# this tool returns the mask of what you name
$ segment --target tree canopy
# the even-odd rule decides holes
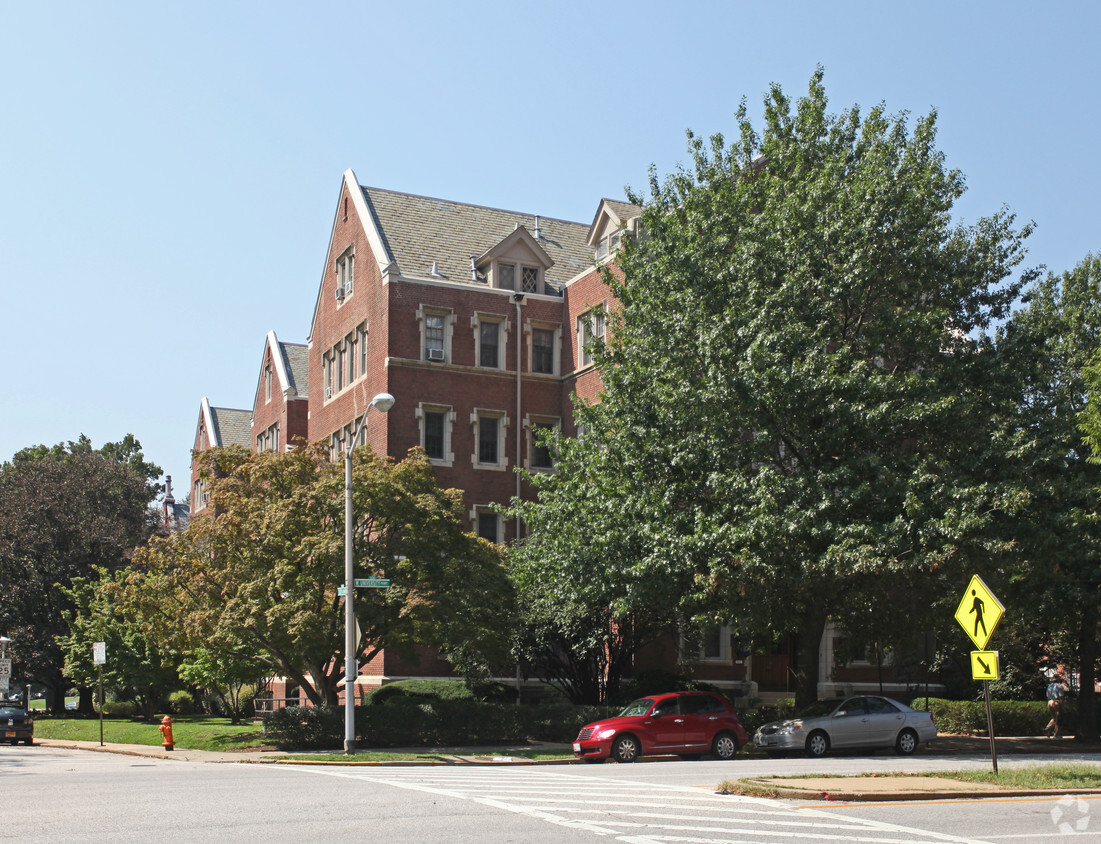
[[[648,610],[661,600],[688,620],[734,623],[743,641],[765,641],[783,630],[799,634],[797,700],[815,698],[819,642],[825,621],[885,612],[893,586],[919,583],[969,555],[982,566],[984,514],[1000,506],[996,491],[968,472],[989,424],[987,389],[993,362],[987,330],[1005,316],[1032,273],[1015,274],[1029,230],[1004,209],[967,227],[952,223],[953,204],[964,192],[964,181],[935,146],[935,116],[887,115],[884,106],[830,114],[820,69],[794,104],[777,85],[766,96],[763,130],[756,130],[741,105],[737,141],[690,139],[693,167],[651,182],[641,221],[642,237],[626,243],[605,277],[614,295],[611,340],[593,351],[605,385],[600,401],[577,412],[583,435],[560,445],[559,472],[541,482],[543,499],[526,510],[534,555],[549,547],[556,561],[571,565],[551,534],[579,508],[557,490],[570,490],[613,537],[595,542],[623,549],[605,575],[590,569],[617,611]]]
[[[249,453],[238,447],[207,450],[197,457],[210,489],[209,510],[194,516],[185,532],[155,540],[137,556],[126,590],[130,614],[184,655],[203,648],[211,658],[233,661],[246,656],[297,683],[315,704],[335,704],[343,672],[343,609],[336,588],[344,583],[344,479],[341,465],[332,463],[322,443],[285,452]],[[400,462],[379,459],[366,447],[355,451],[353,485],[356,577],[379,576],[392,580],[390,589],[359,590],[354,605],[361,632],[357,657],[369,661],[383,646],[412,654],[414,643],[446,647],[457,661],[501,650],[511,611],[511,593],[495,546],[463,531],[461,493],[440,488],[430,464],[419,450]]]
[[[64,657],[56,638],[68,632],[63,613],[74,608],[72,598],[63,591],[74,579],[95,577],[96,568],[112,571],[126,565],[134,548],[143,543],[155,525],[149,506],[157,491],[154,482],[161,469],[144,461],[139,442],[129,435],[119,443],[109,443],[97,451],[83,434],[77,441],[48,447],[41,445],[22,450],[0,468],[0,595],[0,629],[11,638],[27,679],[46,685],[53,708],[71,680],[63,671]],[[90,696],[81,702],[90,706]]]

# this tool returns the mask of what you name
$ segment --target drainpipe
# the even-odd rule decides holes
[[[513,297],[516,313],[516,440],[516,448],[515,469],[520,468],[521,461],[522,419],[521,415],[522,379],[522,340],[523,336],[521,312],[521,308],[524,298],[524,293],[516,293]],[[516,475],[516,499],[519,500],[521,492],[521,476],[517,470]],[[518,515],[515,521],[515,541],[519,541],[521,520]]]

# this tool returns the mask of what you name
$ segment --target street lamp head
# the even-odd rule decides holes
[[[376,395],[369,405],[375,407],[382,412],[388,412],[393,406],[396,400],[391,394],[383,392]]]

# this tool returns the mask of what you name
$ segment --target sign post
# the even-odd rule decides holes
[[[998,773],[997,756],[989,684],[990,679],[1000,679],[1000,665],[997,651],[985,650],[993,632],[1006,610],[978,575],[974,575],[964,593],[954,616],[978,649],[971,652],[972,678],[983,681],[993,772]]]
[[[93,651],[94,663],[97,667],[99,692],[100,746],[104,746],[103,735],[104,701],[102,671],[102,667],[106,662],[105,642],[93,642]]]

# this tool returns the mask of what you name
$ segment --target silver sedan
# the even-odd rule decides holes
[[[810,757],[821,757],[831,749],[852,748],[894,748],[899,754],[912,755],[920,742],[927,742],[937,737],[937,729],[929,713],[915,710],[895,700],[878,696],[856,696],[843,699],[831,699],[815,702],[789,719],[767,723],[758,729],[754,737],[754,746],[769,751],[805,750]]]

